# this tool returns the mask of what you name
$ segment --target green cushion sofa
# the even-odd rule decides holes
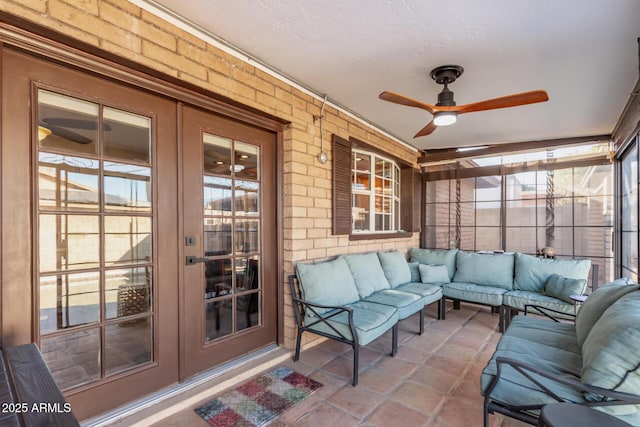
[[[632,425],[640,426],[640,326],[640,284],[626,284],[623,279],[596,289],[586,300],[575,317],[575,323],[558,321],[527,315],[515,317],[499,341],[495,351],[481,375],[481,392],[485,399],[484,408],[484,425],[488,426],[488,414],[498,412],[537,426],[540,410],[544,405],[557,402],[567,402],[587,405],[617,417]]]
[[[424,307],[435,302],[439,303],[438,318],[444,310],[444,302],[441,287],[413,281],[415,274],[403,254],[398,251],[384,252],[344,255],[331,260],[314,263],[297,263],[296,274],[289,276],[290,287],[297,327],[297,336],[294,360],[299,360],[302,332],[309,332],[350,344],[354,350],[353,386],[357,386],[359,346],[368,344],[386,332],[392,329],[392,357],[397,352],[398,321],[418,313],[420,317],[419,335],[424,332]]]

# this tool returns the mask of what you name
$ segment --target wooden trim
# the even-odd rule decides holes
[[[378,239],[406,238],[412,237],[412,232],[392,232],[390,233],[358,233],[350,234],[349,239],[351,241],[369,240]]]
[[[634,137],[640,130],[640,80],[638,80],[634,87],[619,119],[614,128],[612,135],[612,139],[614,143],[616,151],[619,153],[623,151],[628,144],[632,142]]]
[[[417,159],[419,164],[450,160],[475,158],[510,152],[535,150],[545,148],[582,144],[590,142],[606,142],[611,140],[611,135],[598,135],[596,136],[586,136],[566,138],[562,138],[511,143],[488,145],[485,149],[462,152],[458,152],[457,149],[433,150],[425,150],[425,153]]]
[[[351,160],[352,156],[351,151],[352,146],[351,142],[334,134],[332,137],[332,184],[333,191],[332,198],[333,211],[332,232],[335,235],[351,234],[352,221],[351,218]]]
[[[392,160],[397,163],[400,168],[410,166],[408,167],[413,167],[413,165],[405,160],[398,157],[374,146],[353,137],[349,137],[349,141],[351,144],[352,148],[360,149],[374,153],[386,158]]]

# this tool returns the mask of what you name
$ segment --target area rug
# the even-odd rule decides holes
[[[245,383],[233,390],[202,406],[195,409],[196,413],[212,426],[218,427],[245,426],[249,427],[254,426],[259,427],[264,426],[276,418],[287,409],[306,398],[324,385],[286,367],[278,367],[270,372]]]

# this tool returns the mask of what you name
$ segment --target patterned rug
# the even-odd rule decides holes
[[[235,389],[200,407],[196,408],[195,412],[211,425],[217,427],[244,426],[249,427],[254,426],[258,427],[266,425],[287,409],[306,398],[324,385],[286,367],[279,367],[270,372],[243,384]]]

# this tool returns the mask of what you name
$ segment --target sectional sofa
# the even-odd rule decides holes
[[[441,286],[423,283],[419,280],[417,262],[410,266],[404,255],[398,251],[391,251],[340,256],[332,260],[314,263],[299,263],[296,267],[296,274],[289,277],[295,317],[298,328],[294,360],[299,360],[302,332],[309,332],[346,343],[352,346],[354,352],[353,369],[353,386],[357,386],[359,346],[369,343],[391,329],[392,333],[392,356],[396,354],[397,346],[398,322],[419,312],[420,318],[419,335],[424,331],[424,307],[435,302],[439,303],[439,318],[444,310],[444,300]]]
[[[410,248],[410,261],[419,263],[422,282],[440,285],[445,297],[454,301],[454,307],[459,307],[459,302],[463,301],[487,305],[500,314],[500,331],[504,331],[513,315],[520,311],[524,311],[525,305],[534,305],[553,310],[559,315],[565,314],[570,316],[575,313],[575,305],[570,296],[574,294],[581,294],[586,291],[591,265],[590,260],[541,258],[521,253],[505,253],[495,254],[467,252],[456,249],[446,250],[434,250],[418,248]],[[597,275],[594,269],[592,283]]]
[[[484,426],[488,427],[488,414],[498,412],[537,426],[540,411],[546,404],[561,402],[590,406],[616,417],[634,426],[640,426],[640,284],[626,284],[626,280],[620,279],[594,291],[586,300],[576,314],[574,322],[555,322],[544,318],[529,316],[517,316],[502,336],[493,355],[481,374],[481,393],[485,396],[484,413]],[[593,425],[584,420],[574,420],[574,425]]]

